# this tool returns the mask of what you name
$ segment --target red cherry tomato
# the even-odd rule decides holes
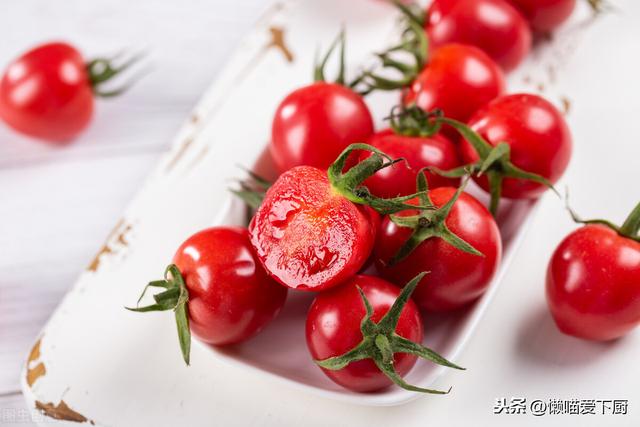
[[[607,226],[593,224],[584,226],[568,235],[560,244],[553,254],[548,267],[546,281],[546,292],[548,305],[557,325],[562,332],[578,337],[593,340],[608,340],[621,337],[640,323],[640,242],[621,235]]]
[[[330,183],[326,171],[307,166],[298,166],[282,174],[268,190],[249,227],[252,243],[260,260],[271,275],[285,286],[303,290],[323,290],[343,282],[360,270],[370,254],[374,243],[376,231],[373,227],[378,223],[377,213],[368,207],[355,204],[337,192]]]
[[[190,321],[190,328],[194,335],[204,342],[217,345],[225,345],[241,342],[255,335],[278,314],[286,299],[287,289],[277,283],[268,276],[253,252],[246,229],[233,227],[214,227],[199,232],[188,238],[177,251],[173,261],[180,271],[182,275],[189,293],[188,310]]]
[[[94,102],[92,89],[85,63],[80,53],[73,47],[65,43],[49,43],[37,47],[24,54],[9,65],[0,82],[0,117],[13,128],[28,135],[45,140],[64,142],[74,137],[87,126],[92,116]]]
[[[433,52],[427,65],[414,81],[405,95],[403,100],[405,105],[415,104],[427,112],[437,108],[441,109],[447,117],[466,122],[476,110],[503,93],[505,89],[505,83],[503,74],[499,66],[481,50],[472,46],[457,44],[446,44]]]
[[[400,162],[379,171],[363,183],[371,192],[380,197],[388,198],[416,193],[416,178],[419,171],[423,168],[430,166],[444,170],[448,170],[462,165],[455,144],[444,136],[438,134],[428,137],[407,136],[395,133],[392,128],[373,134],[368,143],[393,158],[404,158],[405,162]],[[446,178],[434,173],[426,172],[430,189],[445,186],[455,186],[459,185],[459,179]],[[370,154],[362,153],[360,159],[366,158]]]
[[[532,28],[537,31],[546,32],[554,30],[569,18],[575,8],[576,0],[510,0],[513,4],[521,10],[528,20]]]
[[[437,47],[450,43],[460,43],[473,45],[483,50],[506,71],[511,70],[521,63],[530,50],[532,38],[527,22],[520,12],[506,0],[435,0],[430,5],[426,15],[425,28],[432,46]]]
[[[404,259],[392,265],[388,263],[412,234],[412,230],[395,224],[388,217],[383,220],[374,250],[376,266],[383,277],[401,286],[421,271],[430,272],[416,289],[413,298],[420,307],[432,311],[446,311],[456,309],[472,302],[483,294],[495,273],[501,258],[501,237],[498,227],[489,211],[471,195],[463,192],[453,206],[446,219],[445,223],[449,230],[483,254],[484,256],[474,255],[456,248],[438,237],[432,237],[422,242]],[[452,188],[443,187],[428,191],[429,195],[435,207],[442,207],[452,198],[456,190]],[[417,212],[403,211],[397,216],[410,216]]]
[[[526,171],[540,175],[553,183],[558,181],[568,166],[572,150],[572,140],[570,131],[561,113],[550,103],[537,95],[527,94],[514,94],[498,98],[476,112],[469,122],[469,126],[493,145],[504,142],[511,146],[511,160],[514,165]],[[509,198],[536,198],[548,188],[544,185],[531,181],[506,177],[502,184],[502,196]],[[478,160],[478,155],[468,142],[463,141],[460,148],[464,161],[470,163]],[[485,175],[479,178],[474,177],[481,187],[488,191],[489,186]]]
[[[306,320],[306,337],[309,350],[314,360],[320,360],[341,355],[357,346],[364,339],[360,328],[361,322],[366,313],[363,301],[356,287],[360,287],[372,306],[373,310],[372,321],[379,322],[401,293],[399,288],[379,278],[363,275],[357,275],[340,286],[318,294],[311,306]],[[369,392],[379,390],[389,386],[393,383],[386,375],[382,373],[370,358],[353,362],[341,370],[321,369],[331,380],[348,389],[360,392]],[[422,343],[423,329],[421,318],[415,303],[409,300],[401,312],[396,330],[397,334],[416,343]],[[400,376],[406,375],[416,363],[416,356],[404,353],[394,353],[393,365]]]
[[[373,121],[370,113],[361,96],[350,89],[338,84],[321,82],[317,82],[292,92],[279,105],[272,123],[272,137],[270,145],[271,154],[280,172],[284,172],[296,166],[306,165],[326,169],[347,146],[353,143],[365,142],[373,131]]]

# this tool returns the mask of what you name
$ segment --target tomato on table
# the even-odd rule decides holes
[[[510,0],[513,4],[521,10],[528,20],[530,25],[535,31],[544,32],[548,32],[557,28],[569,18],[576,6],[576,0]]]
[[[420,212],[407,210],[383,219],[373,254],[376,266],[382,277],[398,285],[405,283],[421,271],[430,272],[417,288],[413,298],[420,307],[430,311],[444,312],[460,308],[476,300],[485,292],[498,267],[501,258],[502,244],[498,226],[489,212],[477,199],[459,189],[443,187],[428,191],[428,198],[438,210]],[[410,252],[401,252],[408,248]]]
[[[94,112],[94,96],[113,96],[122,92],[124,88],[106,92],[100,89],[100,85],[115,76],[132,64],[133,60],[118,68],[112,66],[107,59],[97,59],[87,63],[76,48],[66,43],[55,42],[41,45],[27,52],[9,64],[0,81],[0,117],[10,126],[16,130],[32,137],[55,142],[66,142],[75,137],[87,127]]]
[[[246,228],[236,227],[213,227],[199,232],[188,238],[179,248],[174,256],[173,263],[168,269],[165,280],[151,282],[148,286],[166,289],[153,297],[156,303],[151,306],[129,309],[135,311],[152,311],[175,310],[182,350],[185,361],[189,364],[190,332],[203,342],[215,345],[227,345],[242,342],[257,334],[278,314],[286,299],[287,289],[269,277],[254,254]]]
[[[481,49],[487,54],[506,71],[510,71],[519,65],[529,52],[531,47],[532,39],[531,31],[527,22],[521,13],[511,4],[506,0],[434,0],[430,5],[426,13],[425,26],[431,45],[435,48],[451,43],[459,43],[472,45]]]
[[[409,385],[403,379],[420,357],[448,367],[462,369],[421,345],[423,334],[422,320],[415,303],[408,297],[423,274],[403,290],[379,278],[358,274],[340,286],[319,294],[312,303],[306,320],[306,340],[311,356],[331,380],[348,389],[359,392],[369,392],[381,390],[395,383],[408,390],[441,394],[445,393]]]
[[[461,121],[466,122],[475,111],[503,93],[505,89],[505,82],[503,73],[499,66],[485,53],[476,47],[453,43],[442,46],[434,51],[430,57],[428,63],[413,82],[403,97],[403,103],[408,106],[414,104],[426,111],[441,109],[447,117]]]
[[[557,326],[564,333],[581,338],[600,341],[618,338],[626,334],[640,323],[640,238],[638,234],[640,227],[640,205],[639,203],[621,228],[606,221],[600,220],[582,221],[585,225],[571,233],[562,241],[554,252],[548,266],[546,280],[546,295],[549,308]]]

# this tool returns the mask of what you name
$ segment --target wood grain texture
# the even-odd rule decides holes
[[[45,2],[34,0],[3,1],[0,26],[9,38],[0,44],[0,68],[21,51],[44,40],[61,39],[74,43],[88,56],[112,54],[123,48],[147,51],[151,72],[121,98],[98,102],[95,118],[88,130],[71,145],[54,147],[23,137],[0,124],[0,327],[0,411],[9,408],[9,415],[0,412],[0,425],[28,425],[28,419],[13,416],[13,412],[25,410],[22,397],[17,395],[20,369],[34,339],[68,287],[91,261],[107,234],[162,153],[168,148],[171,138],[234,49],[239,40],[270,3],[260,0],[243,1],[242,8],[234,0],[218,0],[173,2],[106,0],[87,2],[78,0]]]

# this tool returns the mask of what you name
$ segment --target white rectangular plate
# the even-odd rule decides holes
[[[278,102],[289,90],[309,82],[316,45],[328,46],[344,23],[348,31],[348,67],[353,69],[369,60],[370,53],[387,46],[396,35],[396,15],[385,3],[368,0],[332,1],[292,0],[275,4],[241,45],[215,84],[211,87],[175,139],[175,143],[129,207],[93,261],[53,315],[27,359],[22,386],[28,402],[44,411],[45,416],[108,425],[135,425],[143,418],[130,404],[138,401],[144,410],[145,397],[150,395],[166,416],[180,412],[176,402],[185,400],[175,389],[201,391],[216,381],[216,372],[225,361],[243,370],[252,370],[255,381],[280,381],[316,394],[351,403],[381,406],[402,404],[418,396],[397,387],[375,394],[355,394],[332,384],[312,362],[304,343],[304,316],[312,295],[292,292],[280,317],[255,339],[233,348],[213,350],[206,346],[194,346],[191,368],[182,367],[172,316],[162,314],[142,316],[122,309],[135,302],[143,284],[159,276],[181,242],[192,233],[215,224],[243,223],[246,219],[244,208],[227,193],[233,178],[243,175],[237,165],[252,166],[259,160],[269,137],[272,114]],[[535,208],[532,202],[505,203],[499,219],[504,237],[504,260],[487,293],[470,308],[455,315],[425,317],[426,343],[454,362],[487,306],[515,252]],[[512,90],[518,87],[531,91],[545,83],[545,94],[555,101],[550,69],[567,61],[567,52],[578,41],[585,26],[572,26],[560,39],[532,54],[533,60],[510,77]],[[425,362],[419,362],[407,379],[417,385],[429,388],[444,369]],[[382,118],[397,99],[397,94],[382,94],[367,99],[380,127]],[[277,43],[280,36],[284,37],[284,46]]]

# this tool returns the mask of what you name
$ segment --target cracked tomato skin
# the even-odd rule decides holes
[[[468,125],[493,145],[504,141],[511,146],[511,160],[514,165],[526,171],[541,175],[553,184],[559,180],[568,166],[572,150],[572,138],[569,128],[560,112],[550,102],[539,96],[531,94],[515,94],[499,97],[475,113]],[[531,181],[507,178],[502,183],[502,196],[509,198],[536,198],[547,190],[546,186]],[[466,164],[478,161],[477,153],[467,141],[463,140],[459,150]],[[478,177],[474,176],[474,180],[487,192],[489,187],[486,176]]]
[[[419,306],[429,311],[443,312],[460,308],[474,301],[484,293],[495,273],[501,259],[502,245],[499,229],[494,219],[487,209],[474,197],[463,192],[452,208],[445,222],[447,228],[485,255],[478,256],[461,251],[443,240],[436,237],[424,241],[405,259],[392,266],[386,264],[407,240],[412,233],[411,229],[397,226],[387,217],[382,222],[374,252],[376,266],[382,277],[402,286],[422,271],[430,271],[414,291],[413,298]],[[440,207],[447,203],[457,190],[448,186],[428,191],[434,206]],[[418,212],[404,211],[396,214],[400,216],[414,215]]]
[[[213,227],[199,232],[188,238],[177,251],[173,260],[182,274],[189,294],[188,308],[190,329],[197,338],[206,343],[217,345],[224,345],[242,342],[258,333],[278,314],[286,299],[287,289],[268,276],[253,252],[247,229],[236,227]]]
[[[329,182],[326,171],[307,166],[298,166],[282,174],[267,192],[263,202],[254,216],[249,227],[252,244],[260,260],[271,276],[287,287],[303,290],[324,290],[343,282],[359,271],[371,253],[376,233],[376,226],[379,222],[378,214],[369,207],[354,204],[333,189]]]
[[[423,110],[428,111],[438,108],[442,110],[447,117],[461,121],[466,122],[476,110],[500,95],[505,91],[505,82],[503,73],[499,66],[483,51],[473,46],[451,43],[440,47],[433,52],[428,63],[411,85],[408,91],[404,94],[403,103],[407,105],[415,104]]]
[[[307,315],[306,328],[307,345],[313,359],[320,360],[341,355],[355,347],[362,341],[361,322],[366,313],[364,305],[356,286],[362,289],[373,308],[372,320],[379,323],[401,292],[400,288],[380,278],[364,275],[357,275],[342,285],[319,294],[313,302]],[[373,392],[387,387],[393,384],[377,367],[371,358],[351,363],[343,369],[337,370],[321,369],[331,380],[348,389],[358,392]],[[396,331],[398,335],[415,342],[422,343],[423,335],[422,319],[414,302],[410,300],[401,313]],[[405,376],[415,364],[418,357],[403,353],[394,353],[394,367],[400,376]]]
[[[567,236],[559,245],[552,256],[547,270],[546,283],[546,296],[551,313],[559,329],[566,334],[585,339],[603,341],[621,337],[640,324],[640,243],[620,235],[615,231],[603,225],[592,224],[581,227]]]
[[[0,117],[10,126],[21,133],[47,141],[66,142],[76,136],[87,127],[92,117],[94,106],[94,96],[84,60],[78,50],[65,43],[57,42],[41,45],[25,53],[10,64],[0,81]]]
[[[528,20],[530,25],[535,31],[544,32],[548,32],[557,28],[569,18],[576,6],[576,0],[510,0],[515,6],[519,8]]]
[[[529,52],[532,44],[532,37],[530,27],[521,12],[506,0],[436,0],[431,3],[427,11],[425,27],[430,42],[435,48],[450,43],[459,43],[472,45],[481,49],[487,54],[507,72],[518,66]]]
[[[349,144],[364,142],[373,132],[373,119],[362,97],[349,88],[333,83],[317,82],[292,92],[281,102],[275,114],[272,124],[272,136],[270,146],[270,152],[280,172],[284,172],[296,166],[306,165],[326,169]]]
[[[438,134],[428,137],[408,136],[397,134],[390,128],[376,133],[369,139],[368,143],[393,158],[404,158],[405,160],[377,172],[371,177],[364,181],[364,185],[376,196],[386,198],[408,195],[416,192],[416,181],[417,175],[421,169],[430,166],[445,170],[454,169],[462,164],[455,144],[445,136]],[[425,171],[430,189],[445,186],[457,186],[461,180],[442,177],[443,176],[427,171]],[[363,152],[359,155],[361,161],[371,154]]]

